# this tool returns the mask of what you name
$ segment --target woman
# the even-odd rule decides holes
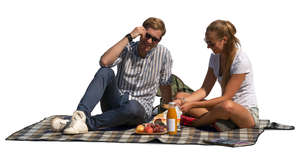
[[[222,20],[216,20],[207,27],[205,35],[205,41],[207,44],[207,48],[210,48],[213,52],[210,57],[209,66],[205,79],[201,88],[191,94],[180,92],[176,95],[176,100],[173,101],[180,107],[184,115],[187,115],[195,118],[190,125],[197,127],[213,124],[219,120],[230,122],[233,122],[238,128],[249,128],[258,127],[259,118],[258,117],[258,110],[256,102],[256,97],[253,82],[253,75],[250,61],[245,53],[239,48],[240,43],[237,37],[235,37],[236,29],[231,22]],[[208,100],[203,99],[208,96],[217,79],[220,84],[222,89],[222,96]]]

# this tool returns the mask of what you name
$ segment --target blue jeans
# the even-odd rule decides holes
[[[126,125],[130,126],[139,124],[145,122],[145,115],[146,113],[144,108],[138,101],[134,100],[128,100],[128,94],[121,95],[117,86],[114,73],[112,69],[108,68],[100,68],[89,85],[78,106],[77,110],[83,111],[87,118],[86,122],[89,130],[97,130],[101,127],[113,127]],[[96,105],[100,101],[101,104],[102,114],[91,116],[91,113]]]

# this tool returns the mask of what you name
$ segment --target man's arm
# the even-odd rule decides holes
[[[120,41],[110,48],[104,53],[105,54],[101,56],[100,63],[101,66],[107,66],[113,64],[116,59],[118,58],[125,47],[129,42],[129,40],[125,37],[120,40]]]
[[[100,65],[105,66],[107,66],[113,64],[114,62],[120,55],[123,50],[129,42],[128,38],[126,37],[124,37],[117,43],[106,51],[102,56],[100,60]],[[130,34],[133,40],[134,39],[138,36],[141,35],[142,35],[146,32],[145,31],[144,27],[136,27]]]
[[[166,104],[167,104],[172,101],[172,95],[171,86],[169,85],[160,85],[160,89],[162,100],[163,98],[163,103]]]

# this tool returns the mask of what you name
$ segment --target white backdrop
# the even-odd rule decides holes
[[[111,0],[107,1],[75,0],[26,0],[1,0],[0,5],[0,75],[1,133],[0,138],[1,160],[6,162],[29,161],[34,162],[47,161],[101,162],[110,160],[139,162],[168,161],[211,161],[252,162],[260,160],[278,162],[292,162],[298,157],[295,148],[299,145],[298,123],[300,80],[298,76],[300,27],[299,23],[299,5],[294,1],[235,1],[231,0],[221,1],[210,0],[202,1],[163,1],[155,0],[143,1],[139,0],[131,1]],[[211,52],[203,41],[205,29],[210,22],[217,19],[224,19],[229,20],[237,27],[237,36],[241,41],[243,49],[251,59],[254,71],[254,78],[261,118],[297,126],[295,131],[265,131],[254,146],[233,149],[219,146],[181,145],[106,143],[66,142],[16,142],[3,140],[10,134],[47,116],[58,114],[72,114],[93,76],[99,67],[98,61],[101,55],[135,27],[141,25],[144,20],[151,16],[158,17],[164,20],[167,28],[167,32],[161,43],[170,49],[174,61],[173,72],[179,76],[194,89],[200,88],[207,70],[209,56]],[[214,97],[220,95],[220,87],[216,85],[209,97]],[[101,112],[97,105],[95,113]]]

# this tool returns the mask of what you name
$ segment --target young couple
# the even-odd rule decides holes
[[[159,44],[166,31],[165,25],[161,19],[151,17],[144,21],[142,27],[137,27],[104,53],[100,60],[101,67],[97,72],[89,85],[76,110],[73,114],[71,121],[65,119],[55,118],[52,121],[52,128],[56,131],[62,131],[66,134],[77,134],[84,133],[106,127],[112,127],[124,125],[134,126],[151,120],[152,116],[152,107],[157,90],[160,89],[164,101],[168,102],[172,100],[170,87],[172,60],[169,50],[165,47]],[[185,115],[195,118],[191,125],[197,127],[212,124],[218,120],[222,120],[230,122],[241,128],[250,128],[257,127],[258,123],[258,111],[253,83],[253,76],[250,62],[247,56],[239,47],[239,40],[235,37],[236,29],[229,21],[217,20],[208,25],[205,35],[205,41],[207,45],[213,52],[210,57],[209,66],[205,79],[201,88],[191,94],[179,92],[174,101],[179,106]],[[214,85],[217,79],[222,88],[222,96],[208,100],[203,100],[210,92]],[[98,102],[101,104],[102,114],[92,116],[91,113]],[[117,74],[110,68],[117,65]],[[140,35],[140,39],[137,43],[132,41]]]

